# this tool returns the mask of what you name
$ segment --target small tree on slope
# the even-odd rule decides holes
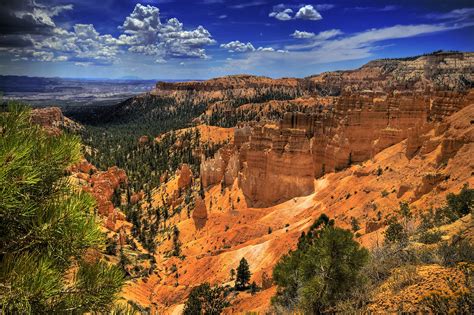
[[[277,295],[271,300],[274,305],[282,308],[287,312],[302,312],[306,314],[319,314],[327,312],[332,312],[331,308],[335,306],[337,302],[349,299],[352,291],[360,285],[362,278],[360,271],[368,259],[368,251],[360,246],[353,238],[353,234],[349,231],[334,227],[334,222],[323,215],[313,225],[308,232],[300,237],[298,248],[282,257],[273,270],[273,278],[278,287]]]
[[[251,277],[251,273],[249,267],[249,265],[246,259],[242,258],[237,269],[237,275],[235,283],[235,288],[238,290],[244,290],[247,286],[249,282]]]

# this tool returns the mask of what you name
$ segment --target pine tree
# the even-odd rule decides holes
[[[185,305],[183,313],[185,315],[194,315],[198,314],[209,315],[216,315],[221,314],[224,308],[230,305],[228,301],[225,299],[226,293],[224,288],[217,286],[211,287],[208,283],[204,283],[196,287],[192,290]]]
[[[235,288],[238,290],[244,290],[247,286],[249,282],[251,277],[251,273],[249,267],[249,265],[246,259],[242,258],[237,269],[237,275],[235,283]]]
[[[272,299],[273,303],[286,309],[290,313],[297,311],[306,314],[319,314],[329,312],[337,302],[350,298],[354,289],[361,285],[362,279],[360,271],[368,259],[368,251],[360,246],[353,238],[353,234],[349,231],[334,227],[334,221],[329,219],[325,216],[321,216],[305,235],[300,236],[298,248],[282,257],[273,270],[273,278],[278,287],[277,295]]]
[[[52,137],[39,127],[31,125],[28,110],[17,104],[10,104],[7,112],[0,112],[0,296],[1,302],[0,313],[66,313],[107,312],[113,304],[113,300],[123,284],[123,274],[117,267],[108,265],[104,262],[92,262],[83,260],[85,250],[92,248],[104,249],[105,239],[94,219],[94,201],[88,194],[78,192],[71,186],[65,176],[66,168],[79,160],[81,146],[78,137],[65,134]]]

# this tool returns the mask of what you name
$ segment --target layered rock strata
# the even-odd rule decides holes
[[[437,124],[439,129],[443,129],[443,124],[437,122],[448,116],[453,112],[474,102],[474,89],[464,93],[459,93],[439,91],[430,95],[404,91],[385,93],[368,92],[357,94],[347,94],[338,98],[334,104],[311,114],[305,114],[296,112],[286,113],[278,125],[270,124],[243,125],[235,128],[234,145],[218,151],[213,159],[203,160],[201,167],[201,179],[205,188],[220,183],[224,186],[230,186],[236,178],[250,206],[269,206],[295,197],[309,194],[314,191],[313,180],[329,172],[339,171],[353,163],[359,163],[369,159],[385,149],[408,138],[406,156],[413,155],[420,150],[431,153],[440,143],[440,152],[439,163],[448,158],[462,145],[455,139],[443,139],[439,144],[435,140],[425,141],[423,134]]]

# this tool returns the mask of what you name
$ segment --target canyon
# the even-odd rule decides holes
[[[153,222],[154,210],[165,208],[171,214],[161,233],[152,240],[158,245],[153,254],[138,244],[132,251],[129,247],[133,226],[122,211],[128,196],[119,188],[131,180],[124,171],[116,167],[98,170],[86,160],[70,170],[78,185],[95,197],[104,228],[146,271],[129,280],[122,293],[122,298],[154,313],[179,315],[192,288],[204,282],[226,286],[233,284],[230,273],[244,256],[248,261],[253,280],[262,289],[256,293],[232,293],[226,313],[267,312],[271,309],[270,301],[277,289],[272,280],[272,269],[282,256],[296,247],[299,238],[323,212],[336,220],[336,226],[350,229],[353,221],[357,220],[356,241],[368,248],[375,248],[383,242],[388,218],[396,212],[401,202],[406,202],[416,215],[426,214],[429,209],[443,206],[448,194],[459,192],[465,184],[474,186],[474,53],[439,52],[410,58],[374,60],[356,70],[329,72],[305,78],[274,79],[247,75],[230,76],[208,80],[173,83],[158,82],[153,90],[113,106],[94,111],[94,123],[103,119],[109,123],[139,122],[156,117],[165,117],[170,120],[184,112],[187,120],[178,128],[149,136],[144,134],[135,138],[139,150],[146,151],[151,142],[161,144],[167,136],[177,138],[169,150],[171,155],[193,145],[189,158],[197,165],[185,163],[160,174],[160,184],[145,191],[132,191],[131,199],[143,215],[142,220]],[[407,287],[403,293],[390,294],[382,290],[369,305],[372,311],[397,311],[398,304],[406,305],[405,311],[417,310],[412,297],[427,293],[438,276],[439,286],[447,286],[452,270],[434,266],[425,266],[420,271],[421,285]],[[32,119],[57,133],[58,126],[81,132],[82,126],[64,117],[54,109],[35,111]],[[474,236],[472,217],[468,216],[446,227],[446,239],[463,229],[472,240]],[[153,268],[142,258],[143,254],[153,256]],[[121,194],[117,204],[111,203],[115,190]],[[171,255],[177,244],[180,243],[180,255]],[[198,141],[189,140],[189,134],[199,134]],[[107,259],[117,263],[117,255],[107,255]]]

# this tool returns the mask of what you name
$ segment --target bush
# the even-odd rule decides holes
[[[194,315],[198,314],[209,315],[216,315],[221,314],[224,308],[229,306],[230,304],[226,299],[227,293],[225,289],[219,286],[211,287],[209,283],[204,283],[196,287],[192,290],[185,304],[184,308],[183,315]]]
[[[464,279],[460,283],[449,280],[448,282],[448,286],[451,292],[449,295],[443,292],[435,291],[423,297],[420,303],[432,313],[437,314],[472,314],[474,309],[474,289],[473,285],[474,281],[474,274],[471,266],[459,266],[464,275]]]
[[[271,301],[277,307],[281,307],[289,311],[301,311],[305,313],[317,314],[323,312],[328,311],[340,301],[349,298],[355,287],[360,286],[363,280],[360,270],[368,260],[368,251],[360,246],[354,239],[351,232],[333,226],[334,222],[325,216],[317,220],[308,233],[301,236],[298,245],[298,249],[287,254],[276,265],[273,272],[273,278],[278,287],[277,295]]]
[[[443,242],[438,248],[437,253],[441,259],[442,264],[446,266],[453,266],[459,262],[469,262],[474,263],[474,246],[469,240],[465,239],[458,235],[458,236],[453,237],[452,241],[448,242]]]
[[[433,244],[437,243],[442,240],[442,235],[445,234],[441,231],[437,229],[433,230],[430,230],[421,232],[418,237],[418,241],[424,244]]]
[[[468,184],[465,184],[458,195],[452,193],[448,194],[446,199],[449,208],[460,217],[469,214],[472,210],[474,206],[474,189],[469,189]]]
[[[402,224],[398,222],[394,219],[393,219],[389,221],[389,224],[385,232],[384,231],[385,237],[385,243],[388,244],[397,244],[401,246],[406,246],[408,243],[408,235],[405,229]]]

